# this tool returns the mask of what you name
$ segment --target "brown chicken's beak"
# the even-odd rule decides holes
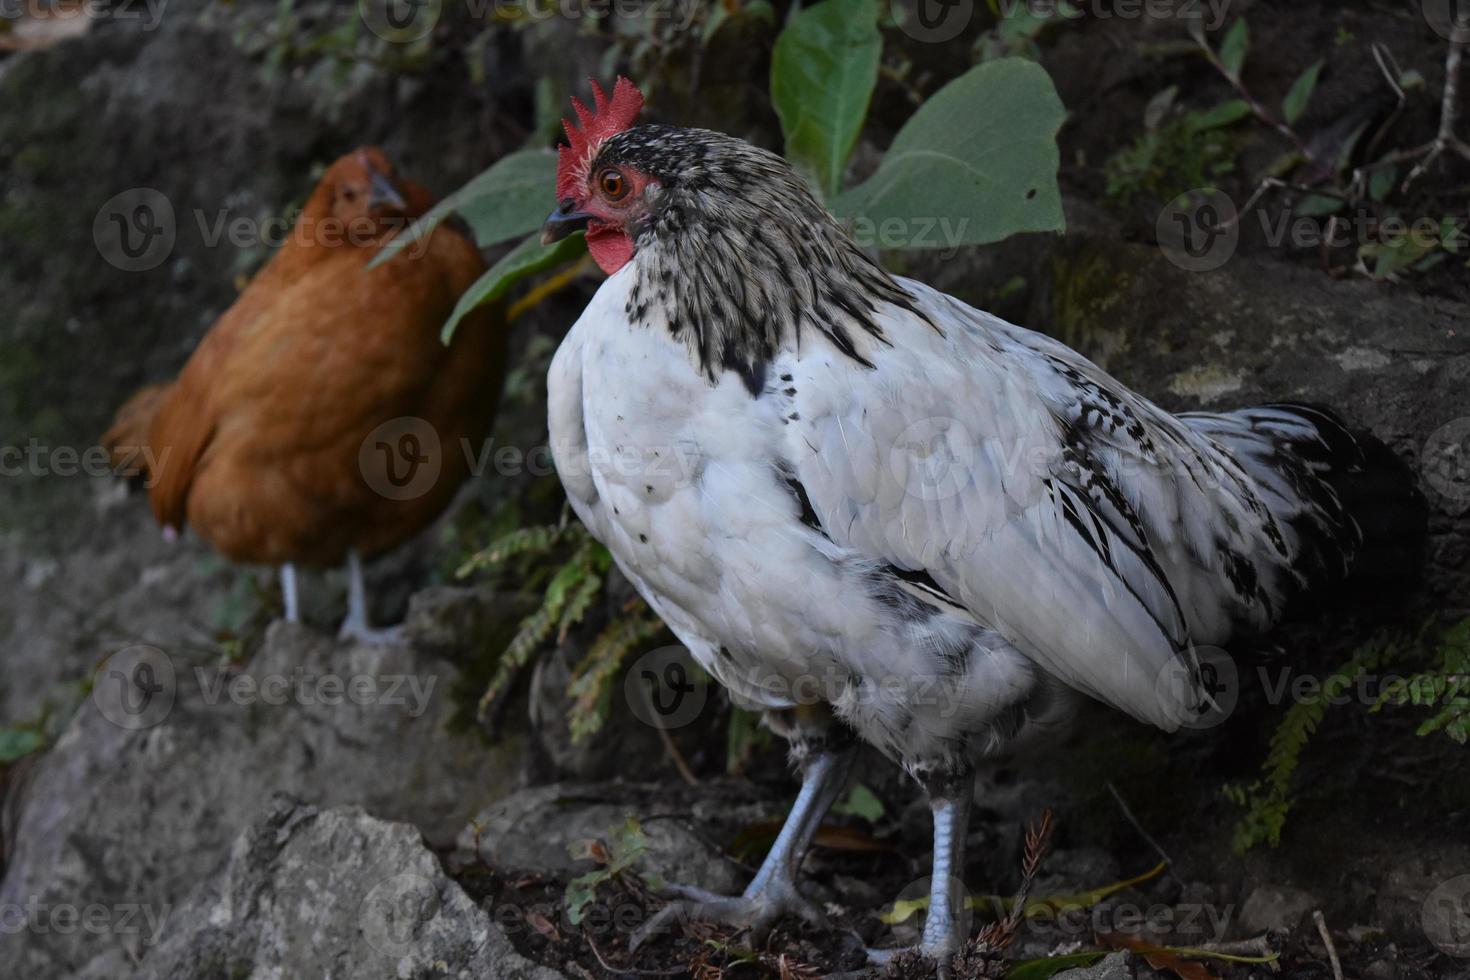
[[[584,230],[593,215],[576,210],[576,202],[570,198],[562,200],[559,207],[550,214],[543,225],[540,241],[543,246],[549,245],[562,240],[578,230]]]
[[[398,188],[386,175],[373,171],[370,177],[370,190],[369,207],[374,209],[387,207],[400,211],[407,210],[407,204]]]

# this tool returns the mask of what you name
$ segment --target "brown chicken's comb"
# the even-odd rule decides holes
[[[570,100],[581,125],[578,129],[570,119],[564,119],[563,123],[570,145],[559,148],[557,200],[578,196],[579,185],[585,181],[587,171],[599,145],[607,138],[630,127],[643,107],[643,95],[628,78],[618,76],[610,100],[595,79],[589,78],[594,98],[594,109],[590,110],[576,96]]]

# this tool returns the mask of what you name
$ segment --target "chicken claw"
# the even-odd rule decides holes
[[[800,894],[789,875],[770,878],[759,890],[753,887],[740,896],[724,896],[692,886],[673,884],[663,889],[663,894],[677,899],[660,910],[637,930],[630,939],[629,951],[635,950],[650,938],[666,931],[673,925],[687,921],[717,922],[747,932],[753,943],[760,944],[776,923],[785,915],[793,915],[819,929],[828,925],[826,916],[815,903]]]
[[[652,936],[666,930],[673,922],[692,920],[719,922],[749,931],[757,943],[783,915],[793,914],[816,926],[825,925],[825,916],[816,905],[800,894],[795,885],[796,873],[824,816],[846,783],[853,759],[852,750],[819,752],[804,760],[801,789],[776,840],[754,878],[741,896],[720,896],[691,886],[671,885],[664,892],[678,899],[658,912],[630,937],[629,950],[635,950]]]

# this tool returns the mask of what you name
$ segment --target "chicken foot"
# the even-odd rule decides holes
[[[381,629],[372,628],[369,621],[367,594],[361,558],[356,549],[348,549],[345,569],[348,580],[348,612],[338,632],[338,640],[354,640],[367,644],[383,644],[395,642],[403,636],[403,626]]]
[[[933,856],[929,889],[929,903],[921,939],[917,947],[868,950],[869,961],[876,965],[885,965],[904,953],[915,951],[937,961],[940,978],[950,976],[950,959],[965,944],[965,905],[967,893],[962,881],[965,859],[965,846],[973,800],[973,781],[967,776],[943,790],[930,790],[930,804],[933,817]]]
[[[851,748],[815,752],[804,761],[801,788],[781,831],[754,878],[741,896],[720,896],[695,887],[680,885],[667,886],[665,893],[678,899],[650,918],[630,939],[629,950],[637,950],[647,939],[668,929],[673,923],[686,920],[713,921],[748,930],[757,943],[784,914],[793,914],[815,925],[822,925],[825,915],[796,889],[796,875],[817,829],[846,783],[854,755]]]

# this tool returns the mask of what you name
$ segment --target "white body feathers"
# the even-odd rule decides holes
[[[575,511],[700,663],[744,702],[765,708],[825,700],[866,739],[914,770],[946,768],[1043,717],[1059,682],[1169,730],[1196,708],[1191,647],[1225,642],[1237,627],[1265,628],[1295,589],[1303,522],[1341,521],[1274,474],[1273,442],[1256,415],[1173,417],[1122,386],[1075,352],[912,281],[897,280],[914,298],[917,312],[886,304],[877,310],[883,340],[855,331],[866,367],[817,331],[805,331],[768,361],[757,393],[733,370],[711,381],[655,310],[635,325],[626,313],[637,259],[604,284],[557,352],[549,375],[550,433],[556,463]],[[1311,425],[1287,411],[1271,421],[1312,439]],[[1294,461],[1296,481],[1311,477]]]

